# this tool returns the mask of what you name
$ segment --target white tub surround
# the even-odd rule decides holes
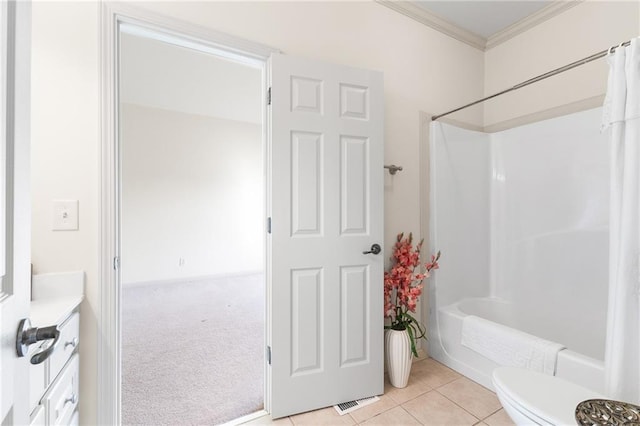
[[[525,307],[516,307],[513,303],[495,298],[471,298],[440,308],[437,316],[439,323],[435,328],[441,332],[431,336],[440,336],[439,340],[431,338],[430,352],[431,356],[488,388],[493,389],[492,373],[495,368],[502,366],[510,366],[527,367],[526,362],[530,355],[521,360],[514,358],[509,361],[505,354],[498,352],[493,354],[489,353],[484,354],[463,344],[463,325],[467,317],[483,315],[482,320],[492,324],[491,328],[498,328],[508,335],[527,336],[538,341],[549,342],[557,356],[551,359],[555,364],[555,371],[545,373],[560,377],[597,392],[603,392],[603,361],[595,359],[567,348],[579,347],[591,338],[588,334],[576,334],[561,342],[555,343],[548,341],[549,333],[540,335],[531,334],[529,328],[520,324],[527,324]],[[532,371],[540,370],[542,363],[538,358],[539,366],[533,362],[529,366]],[[504,346],[510,341],[508,336],[504,342],[495,342],[496,345]],[[524,346],[518,350],[524,352]]]
[[[599,392],[603,390],[602,362],[604,353],[607,289],[609,174],[606,142],[600,132],[601,108],[597,108],[492,134],[475,132],[436,122],[431,127],[431,221],[430,250],[441,250],[446,261],[432,280],[429,289],[430,317],[429,324],[431,356],[488,387],[492,387],[491,372],[500,365],[520,365],[566,378]],[[490,347],[470,344],[475,350],[462,344],[463,324],[471,314],[482,319],[484,339],[491,339]],[[537,355],[524,357],[516,356],[536,348]]]

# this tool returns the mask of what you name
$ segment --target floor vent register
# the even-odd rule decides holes
[[[352,401],[341,403],[333,406],[340,416],[344,415],[354,411],[367,405],[371,404],[380,400],[380,398],[376,396],[372,396],[374,397],[370,397]]]

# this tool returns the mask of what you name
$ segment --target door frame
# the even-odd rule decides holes
[[[120,271],[118,267],[121,241],[120,218],[121,211],[120,198],[121,194],[118,107],[119,28],[124,23],[144,31],[161,35],[164,40],[219,55],[242,62],[263,64],[263,99],[266,99],[266,93],[270,77],[267,62],[271,54],[280,51],[272,47],[239,38],[190,23],[163,16],[147,10],[116,2],[103,2],[101,9],[100,29],[101,43],[101,132],[100,235],[99,267],[100,285],[100,312],[98,316],[97,405],[97,423],[101,425],[121,424],[121,316]],[[270,207],[270,189],[271,185],[269,125],[267,104],[263,101],[263,156],[265,171],[265,223]],[[270,254],[268,246],[265,242],[266,307],[266,341],[270,342]],[[270,410],[270,381],[269,370],[265,361],[265,410]]]
[[[29,316],[30,287],[31,237],[30,157],[31,113],[31,1],[3,0],[0,6],[0,31],[5,32],[0,39],[0,93],[0,172],[3,176],[0,180],[0,227],[2,231],[0,255],[3,265],[0,272],[0,335],[2,340],[0,350],[0,423],[25,424],[29,423],[29,381],[23,379],[29,376],[29,358],[18,358],[15,347],[15,339],[18,321]]]

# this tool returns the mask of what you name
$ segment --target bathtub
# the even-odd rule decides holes
[[[564,345],[566,349],[561,350],[558,355],[555,375],[600,393],[604,390],[603,360],[604,342],[604,326],[593,329],[586,327],[582,332],[561,327],[542,327],[546,324],[561,324],[563,313],[558,309],[533,309],[495,298],[468,298],[430,312],[430,336],[428,350],[431,357],[488,388],[493,389],[491,377],[493,370],[500,365],[461,344],[462,324],[464,318],[471,314]],[[577,320],[576,324],[585,326]]]

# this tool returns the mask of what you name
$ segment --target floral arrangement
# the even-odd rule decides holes
[[[426,338],[426,328],[410,313],[415,313],[419,297],[422,293],[424,279],[429,277],[432,270],[439,268],[438,261],[440,257],[440,252],[431,256],[431,260],[424,265],[424,273],[421,269],[420,256],[423,240],[414,247],[411,233],[405,238],[404,233],[400,233],[395,244],[393,254],[391,258],[394,262],[392,269],[384,274],[384,310],[385,318],[390,318],[390,324],[384,328],[396,330],[407,330],[411,344],[411,350],[414,356],[418,356],[415,343],[419,338]]]

